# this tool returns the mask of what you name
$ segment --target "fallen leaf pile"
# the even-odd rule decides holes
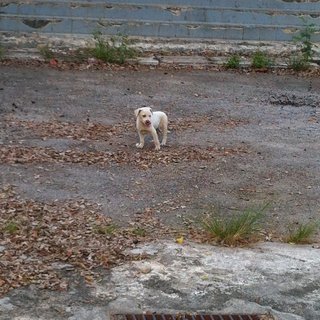
[[[120,133],[133,128],[132,124],[125,122],[111,126],[112,125],[106,125],[99,123],[94,123],[90,122],[84,123],[76,123],[56,121],[44,122],[37,122],[28,120],[12,119],[7,119],[7,127],[20,128],[26,129],[26,136],[38,136],[42,138],[46,138],[50,137],[59,138],[79,139],[107,141],[113,136]]]
[[[134,131],[134,124],[129,122],[123,122],[112,126],[99,123],[88,122],[84,123],[61,122],[56,120],[48,122],[40,122],[8,118],[6,119],[7,127],[27,129],[26,136],[38,136],[42,138],[66,138],[92,140],[108,141],[113,136],[128,131]],[[189,129],[201,129],[201,127],[209,124],[214,126],[217,130],[224,130],[228,128],[233,128],[247,122],[245,120],[237,119],[233,119],[223,120],[215,116],[208,116],[194,116],[190,118],[186,118],[170,119],[169,129],[173,131],[181,131]]]
[[[203,148],[195,146],[176,146],[173,148],[163,148],[160,153],[150,149],[136,150],[125,149],[104,152],[97,150],[82,150],[74,148],[63,151],[59,151],[50,147],[27,146],[13,143],[9,145],[2,145],[0,148],[0,163],[14,164],[19,163],[80,163],[86,165],[111,165],[132,164],[138,167],[146,169],[158,164],[168,164],[192,161],[209,161],[214,159],[218,156],[226,156],[234,154],[240,154],[247,151],[243,148],[236,148],[232,149],[216,148],[211,147]],[[98,123],[75,123],[55,121],[47,122],[39,122],[27,120],[22,120],[14,118],[6,119],[7,128],[12,128],[14,133],[17,130],[22,128],[24,137],[36,136],[42,138],[64,138],[78,140],[108,141],[111,137],[116,136],[127,130],[134,130],[134,125],[126,122],[110,126],[105,125]],[[224,122],[205,116],[196,117],[172,120],[170,123],[170,129],[179,131],[191,128],[199,128],[199,126],[214,123],[221,128],[233,127],[242,123],[241,120],[231,120]]]
[[[72,149],[64,151],[58,151],[52,148],[46,147],[33,147],[17,145],[0,146],[0,163],[14,164],[19,163],[79,163],[87,165],[97,165],[124,164],[126,165],[131,164],[141,168],[150,168],[157,164],[163,164],[167,165],[173,163],[177,163],[195,161],[209,161],[214,160],[217,156],[222,157],[238,154],[242,154],[248,151],[244,148],[222,148],[210,147],[202,148],[198,147],[182,146],[160,150],[162,152],[156,152],[153,150],[143,150],[139,152],[133,152],[121,150],[114,152],[88,151],[83,151],[76,149]]]
[[[157,238],[161,233],[161,226],[150,209],[143,214],[139,214],[139,218],[127,228],[116,227],[111,220],[100,212],[98,205],[90,203],[82,199],[62,202],[43,203],[32,200],[21,199],[14,191],[12,187],[7,187],[0,190],[0,296],[12,289],[29,284],[35,284],[42,288],[63,290],[68,288],[68,282],[64,276],[62,271],[66,272],[76,270],[89,282],[95,278],[97,268],[107,268],[133,258],[126,254],[125,250],[133,247],[136,243],[150,238],[154,232],[150,231],[157,227]]]

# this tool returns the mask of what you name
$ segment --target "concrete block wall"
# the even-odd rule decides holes
[[[320,1],[310,0],[187,0],[74,0],[31,0],[0,0],[0,33],[38,33],[52,35],[66,34],[79,35],[91,35],[95,30],[99,30],[108,35],[122,34],[137,37],[192,39],[200,40],[205,39],[241,40],[248,41],[290,41],[304,26],[306,21],[320,27]],[[320,43],[320,33],[315,33],[312,40]]]

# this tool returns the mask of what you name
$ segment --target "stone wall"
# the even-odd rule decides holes
[[[0,5],[0,33],[25,34],[33,33],[58,36],[67,35],[90,35],[98,29],[107,35],[124,34],[129,36],[140,37],[201,40],[202,39],[210,40],[214,39],[250,41],[290,41],[306,23],[320,26],[320,1],[261,0],[169,0],[165,1],[155,0],[75,0],[71,1],[63,0],[54,1],[48,0],[17,0],[13,1],[1,0]],[[313,41],[320,41],[320,33],[313,35]]]

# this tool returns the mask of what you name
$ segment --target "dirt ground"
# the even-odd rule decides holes
[[[5,190],[14,190],[19,209],[28,211],[31,204],[35,207],[30,216],[41,210],[54,215],[58,209],[61,220],[59,225],[74,222],[68,218],[76,203],[88,219],[72,231],[81,233],[93,219],[96,208],[118,225],[129,226],[140,217],[149,217],[153,232],[149,239],[158,239],[157,224],[180,230],[197,226],[207,213],[228,218],[247,208],[257,208],[269,203],[264,219],[263,236],[266,240],[281,240],[291,228],[298,224],[318,220],[320,212],[320,158],[319,154],[320,78],[264,73],[242,73],[199,70],[139,69],[63,71],[47,67],[1,66],[0,91],[0,162],[1,182],[0,203],[7,213]],[[50,307],[52,318],[60,320],[59,309],[66,299],[72,304],[91,303],[87,295],[88,287],[75,274],[70,275],[70,297],[45,291],[40,294],[33,286],[30,291],[12,290],[10,296],[16,307],[32,314],[37,311],[41,319],[42,310],[36,306],[42,301],[49,304],[59,300],[59,308]],[[142,151],[135,147],[138,138],[134,125],[134,109],[145,105],[167,112],[169,117],[169,145],[156,152],[150,138],[145,147]],[[11,234],[11,240],[1,239],[0,253],[6,252],[11,241],[13,253],[16,243],[25,243],[19,237]],[[48,259],[51,270],[53,265],[65,272],[74,268],[69,264],[61,265]],[[36,238],[42,255],[44,239],[33,232],[31,236]],[[33,260],[22,254],[18,261],[23,265]],[[10,255],[6,254],[6,263],[11,264]],[[61,232],[66,232],[61,226],[54,226]],[[7,308],[2,298],[0,307]],[[67,289],[60,281],[60,290]],[[38,275],[46,272],[39,267]],[[23,275],[30,273],[30,269],[25,269]],[[12,271],[12,280],[18,276]],[[55,237],[55,230],[51,230],[51,236]],[[77,238],[72,234],[68,241]],[[17,287],[24,283],[22,278]],[[319,243],[319,234],[315,240]]]
[[[89,71],[59,71],[48,68],[3,67],[1,69],[1,181],[3,185],[13,185],[22,197],[46,202],[82,198],[101,204],[104,213],[119,223],[128,223],[135,214],[152,210],[164,223],[178,227],[199,220],[204,214],[213,212],[222,216],[230,216],[243,209],[255,207],[270,203],[265,220],[265,232],[275,238],[283,236],[289,226],[318,219],[320,211],[319,195],[320,191],[319,149],[320,79],[260,73],[241,74],[232,72],[151,70]],[[136,150],[137,134],[134,127],[134,109],[145,105],[167,112],[170,120],[169,145],[158,152],[153,151],[152,141],[148,140],[144,150]]]

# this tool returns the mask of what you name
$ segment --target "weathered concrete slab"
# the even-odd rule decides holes
[[[161,65],[162,64],[172,64],[180,66],[191,65],[208,65],[211,63],[210,62],[206,57],[200,56],[164,56],[160,58]]]
[[[88,292],[83,291],[81,300],[69,306],[67,302],[82,294],[75,290],[57,295],[35,297],[41,293],[19,293],[26,296],[37,312],[30,313],[26,310],[33,309],[17,305],[17,298],[13,295],[0,300],[0,319],[21,320],[50,320],[50,309],[60,310],[61,317],[55,316],[55,320],[65,319],[72,320],[109,320],[112,314],[128,312],[132,313],[153,312],[176,313],[180,312],[269,314],[278,320],[318,320],[320,316],[320,276],[318,270],[320,259],[319,249],[311,246],[295,246],[277,243],[263,243],[250,248],[227,248],[187,243],[181,245],[166,241],[152,243],[137,247],[133,252],[138,255],[145,253],[151,255],[149,260],[132,262],[115,268],[100,282],[92,284]]]
[[[74,2],[60,1],[41,1],[37,0],[32,2],[3,0],[1,4],[0,21],[0,30],[7,32],[16,32],[25,33],[39,32],[49,34],[90,34],[100,28],[106,35],[124,34],[131,36],[174,38],[205,39],[280,41],[291,41],[308,20],[308,24],[320,25],[320,18],[319,1],[264,1],[260,2],[250,1],[232,1],[228,2],[216,1],[203,1],[195,3],[187,0],[175,1],[164,4],[160,0],[126,1],[113,1],[106,3],[102,1],[78,1]],[[314,41],[320,41],[320,33],[313,34]]]
[[[143,65],[155,66],[159,65],[159,60],[158,60],[153,57],[139,57],[141,58],[137,58],[136,61],[138,64]]]
[[[113,295],[114,299],[109,305],[109,309],[114,312],[121,311],[168,310],[172,312],[183,310],[202,312],[259,313],[270,313],[280,320],[302,319],[315,320],[320,318],[320,276],[317,270],[320,263],[320,250],[309,246],[297,246],[275,243],[264,243],[251,248],[224,248],[205,245],[189,244],[181,245],[169,242],[158,242],[136,249],[136,254],[147,252],[156,252],[149,261],[138,261],[114,269],[110,278],[101,285],[95,286],[95,296]]]

